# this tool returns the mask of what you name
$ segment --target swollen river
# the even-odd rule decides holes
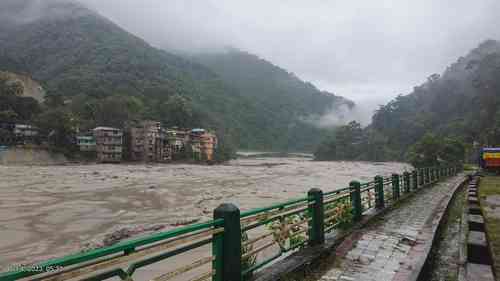
[[[101,245],[105,235],[123,228],[163,230],[189,223],[211,219],[213,209],[223,202],[231,202],[245,210],[304,196],[309,188],[321,188],[324,192],[346,187],[351,180],[369,181],[377,174],[388,175],[394,172],[401,172],[411,167],[402,163],[336,162],[315,162],[305,158],[257,158],[234,160],[225,165],[210,166],[181,164],[161,165],[77,165],[55,166],[0,166],[0,271],[14,264],[39,261],[77,252],[83,248]]]

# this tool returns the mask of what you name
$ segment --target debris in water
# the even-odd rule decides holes
[[[170,226],[182,226],[187,225],[198,222],[201,219],[197,218],[193,218],[191,219],[186,219],[177,221],[173,223],[170,223]]]

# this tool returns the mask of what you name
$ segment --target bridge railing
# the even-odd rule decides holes
[[[213,220],[121,242],[111,246],[71,255],[32,266],[20,266],[11,271],[0,274],[0,281],[15,280],[107,280],[112,278],[124,280],[133,280],[137,272],[148,266],[163,262],[160,271],[156,276],[147,280],[235,281],[248,280],[260,269],[300,248],[324,244],[325,235],[346,228],[361,220],[363,215],[376,210],[381,210],[423,187],[456,174],[461,170],[461,166],[440,166],[423,168],[387,177],[376,176],[373,181],[362,183],[353,180],[348,187],[324,193],[318,189],[311,189],[305,197],[270,206],[242,212],[233,204],[223,204],[214,210]],[[192,255],[180,258],[188,253]]]

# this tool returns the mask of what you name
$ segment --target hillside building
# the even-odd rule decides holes
[[[117,163],[122,161],[122,156],[123,132],[119,129],[108,127],[98,127],[94,129],[93,128],[93,132],[96,144],[97,161],[103,163]]]

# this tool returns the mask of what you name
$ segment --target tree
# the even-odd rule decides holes
[[[5,120],[23,122],[29,122],[37,114],[41,111],[38,101],[31,97],[23,97],[24,87],[20,81],[13,80],[15,81],[10,80],[8,76],[0,72],[0,120]]]
[[[334,136],[329,138],[318,147],[314,154],[316,160],[354,160],[358,158],[362,152],[363,129],[361,128],[361,124],[355,121],[352,121],[346,125],[341,126],[334,131]]]
[[[171,96],[162,104],[161,113],[162,118],[165,122],[164,123],[170,126],[187,127],[193,125],[193,109],[188,99],[178,94],[176,94]]]
[[[47,136],[50,144],[54,147],[60,149],[64,151],[75,149],[73,141],[75,134],[75,119],[71,113],[65,109],[61,108],[57,108],[53,109],[49,109],[40,114],[37,119],[35,123],[40,130],[41,130],[42,134]]]
[[[413,166],[418,167],[436,166],[442,163],[455,163],[464,160],[465,154],[465,145],[461,141],[456,139],[439,137],[433,134],[429,133],[425,135],[409,149],[408,159]]]
[[[428,133],[422,137],[419,141],[412,146],[409,151],[409,155],[408,159],[413,166],[418,167],[435,166],[439,164],[438,159],[439,153],[441,149],[441,144],[439,139],[433,134]]]

